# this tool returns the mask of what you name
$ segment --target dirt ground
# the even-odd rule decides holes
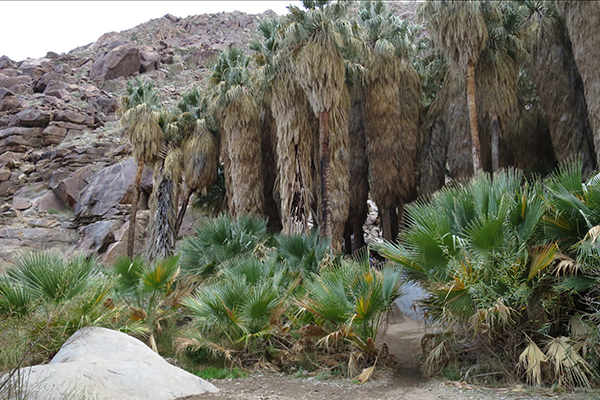
[[[361,385],[353,383],[346,379],[333,378],[321,380],[314,378],[299,378],[273,373],[256,373],[244,379],[212,380],[213,384],[220,389],[220,393],[199,395],[185,398],[188,400],[327,400],[331,399],[358,400],[398,399],[407,400],[543,400],[558,399],[575,400],[600,400],[600,392],[557,394],[545,390],[535,391],[519,387],[493,389],[477,387],[458,382],[447,382],[425,379],[419,370],[420,342],[424,330],[418,322],[405,317],[402,322],[396,323],[389,326],[383,340],[398,360],[397,370],[376,372],[371,380]]]

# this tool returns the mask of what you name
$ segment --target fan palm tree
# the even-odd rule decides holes
[[[474,172],[481,170],[481,153],[477,123],[476,95],[475,82],[475,69],[480,55],[485,46],[488,34],[481,8],[480,2],[471,0],[464,1],[448,0],[437,1],[429,0],[420,10],[427,20],[428,28],[436,45],[444,54],[454,72],[464,78],[466,82],[467,92],[466,98],[468,107],[472,160],[472,168]]]
[[[332,152],[342,155],[345,149],[331,149],[330,145],[347,145],[347,141],[340,137],[333,138],[336,143],[331,142],[331,123],[339,122],[339,133],[343,134],[344,130],[342,126],[347,118],[343,114],[348,112],[340,107],[349,106],[349,101],[342,103],[345,87],[345,73],[344,62],[340,50],[344,38],[350,37],[349,24],[342,17],[346,10],[346,6],[342,2],[327,5],[328,1],[313,1],[307,0],[303,2],[306,11],[290,6],[290,22],[286,25],[285,44],[295,50],[291,53],[294,73],[297,82],[304,92],[312,110],[319,119],[319,159],[318,166],[320,178],[320,221],[319,225],[322,237],[332,237],[332,209],[344,214],[344,218],[335,218],[341,235],[347,215],[347,185],[340,180],[333,189],[331,183],[331,170],[344,174],[333,179],[343,179],[347,174],[347,159],[345,166],[343,157],[332,156]],[[343,164],[332,166],[332,157]],[[332,200],[338,204],[337,209],[331,206]],[[330,193],[332,189],[339,192],[339,196]]]
[[[159,116],[157,112],[160,102],[158,93],[154,88],[152,82],[145,84],[139,78],[128,82],[127,95],[121,98],[120,105],[120,111],[122,115],[120,122],[127,130],[129,140],[133,148],[133,156],[138,166],[135,176],[127,246],[127,256],[133,258],[135,236],[137,208],[139,197],[141,176],[145,165],[151,165],[156,161],[162,137],[161,128],[159,124]]]
[[[196,88],[188,93],[184,94],[181,101],[178,105],[178,109],[183,113],[178,116],[177,128],[184,132],[185,137],[182,144],[183,156],[183,174],[187,189],[175,225],[175,236],[177,236],[184,217],[190,197],[194,192],[199,195],[206,192],[217,181],[219,149],[219,135],[216,122],[212,116],[208,114],[206,100]]]
[[[211,102],[223,131],[222,140],[223,156],[228,159],[224,163],[228,194],[229,210],[232,215],[237,216],[247,213],[262,215],[264,201],[263,182],[261,174],[262,161],[261,148],[260,117],[257,103],[250,85],[250,73],[248,66],[250,59],[238,47],[232,46],[221,54],[212,68],[212,72],[208,80]]]
[[[552,2],[528,1],[521,6],[525,23],[523,29],[527,47],[531,55],[526,64],[527,71],[535,82],[540,104],[544,111],[549,125],[552,145],[558,162],[564,162],[581,154],[585,175],[589,174],[595,167],[593,137],[589,119],[594,117],[588,113],[588,104],[584,91],[584,86],[574,57],[572,45],[569,39],[564,22],[558,15]]]
[[[416,187],[416,167],[418,155],[419,129],[419,97],[421,91],[419,77],[407,58],[414,52],[416,28],[406,21],[400,19],[387,10],[383,2],[366,2],[361,5],[359,16],[364,35],[363,40],[369,45],[370,53],[365,91],[365,130],[371,180],[371,193],[382,214],[383,235],[386,239],[393,240],[397,233],[397,224],[392,225],[396,207],[402,209],[402,205],[413,197]]]
[[[590,125],[593,131],[593,138],[597,159],[596,164],[600,166],[600,81],[597,74],[600,69],[600,56],[598,52],[598,42],[596,33],[600,19],[600,3],[593,1],[555,1],[556,5],[564,16],[565,22],[573,48],[573,55],[583,82],[588,109]]]

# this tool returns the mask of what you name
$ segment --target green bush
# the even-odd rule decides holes
[[[595,176],[582,185],[581,163],[574,163],[560,167],[559,171],[546,181],[526,182],[522,174],[513,170],[496,173],[493,178],[483,174],[474,177],[470,183],[444,188],[430,199],[416,202],[406,208],[407,227],[397,244],[387,243],[375,247],[381,254],[404,267],[412,280],[419,282],[430,294],[422,303],[430,322],[449,330],[452,334],[436,334],[429,337],[429,351],[425,364],[428,373],[435,374],[451,362],[466,370],[474,365],[496,377],[511,377],[519,363],[530,382],[540,384],[542,373],[548,382],[557,379],[565,385],[586,384],[589,370],[580,355],[589,354],[588,347],[573,334],[573,321],[586,321],[590,310],[582,301],[598,283],[597,264],[596,226],[600,221],[596,206],[600,200],[599,179]],[[553,368],[562,371],[561,377],[576,374],[579,380],[560,379],[544,369],[552,351],[556,351],[557,342],[569,357],[556,361]],[[537,344],[546,344],[544,352],[538,352]]]

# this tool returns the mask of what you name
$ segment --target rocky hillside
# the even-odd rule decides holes
[[[257,16],[239,12],[199,15],[181,18],[168,14],[125,31],[105,33],[95,42],[62,54],[50,52],[43,58],[17,62],[5,56],[0,57],[0,266],[11,261],[19,252],[33,249],[56,248],[66,252],[81,251],[100,254],[102,259],[111,259],[124,252],[125,244],[121,241],[127,229],[133,177],[135,166],[130,156],[131,149],[115,114],[120,96],[125,93],[127,79],[139,75],[145,80],[152,80],[160,92],[164,104],[175,104],[188,89],[202,84],[207,71],[207,63],[221,50],[234,43],[246,48],[256,32],[259,21],[273,13],[269,11]],[[147,201],[152,186],[151,171],[146,171],[143,186],[145,192],[140,213],[137,246],[141,248],[148,219]],[[396,3],[397,11],[405,17],[413,17],[416,7],[415,3]],[[193,213],[189,213],[181,233],[188,229],[194,218]]]
[[[120,240],[127,228],[131,194],[130,186],[136,166],[130,156],[131,150],[115,116],[119,96],[124,93],[127,79],[137,75],[154,81],[167,104],[177,102],[181,93],[196,85],[201,85],[208,61],[231,43],[247,46],[261,18],[268,17],[269,11],[257,16],[234,12],[178,18],[168,14],[125,31],[105,33],[96,42],[75,49],[65,54],[48,53],[45,58],[17,62],[4,56],[0,57],[0,265],[11,261],[21,251],[44,248],[56,248],[69,252],[77,250],[112,257],[122,253],[123,245]],[[146,171],[144,183],[146,204],[151,188],[151,171]],[[142,229],[148,219],[147,205],[138,217]],[[142,246],[143,232],[141,228],[137,245]]]

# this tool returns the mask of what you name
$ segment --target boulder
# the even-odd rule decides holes
[[[63,110],[57,111],[54,115],[54,121],[63,121],[72,123],[77,124],[81,124],[86,122],[86,115],[84,115],[75,111],[69,110]],[[93,125],[93,118],[92,123]]]
[[[54,72],[49,72],[45,74],[34,84],[33,88],[35,93],[41,93],[45,91],[48,85],[52,82],[60,82],[68,84],[73,84],[77,83],[77,78],[69,76],[53,71]]]
[[[60,144],[64,138],[68,130],[55,125],[51,125],[47,127],[42,131],[42,146],[49,146],[55,144]]]
[[[85,218],[102,218],[119,204],[125,204],[128,198],[131,198],[132,186],[136,168],[136,162],[131,158],[122,162],[103,169],[94,174],[88,185],[81,194],[76,206],[75,211],[77,216]]]
[[[37,200],[33,205],[37,208],[38,212],[47,212],[50,210],[60,211],[64,211],[68,210],[68,206],[51,190]]]
[[[127,256],[127,244],[130,222],[128,219],[114,235],[115,242],[110,245],[101,261],[109,265],[113,263],[118,257]],[[141,254],[144,252],[147,235],[147,227],[149,222],[150,212],[149,210],[142,210],[137,212],[136,221],[136,227],[134,245],[134,254]]]
[[[127,400],[168,400],[206,393],[215,393],[219,390],[213,385],[194,375],[170,364],[142,342],[124,333],[97,327],[84,327],[69,338],[49,364],[23,368],[20,375],[25,377],[27,387],[32,388],[31,399],[45,399],[49,400],[78,397],[105,398]]]
[[[93,174],[92,166],[88,165],[77,170],[68,177],[60,182],[53,188],[53,192],[66,204],[73,210],[74,210],[81,193],[88,184]]]
[[[8,127],[0,130],[0,154],[7,152],[12,152],[23,153],[32,148],[38,148],[41,144],[41,136],[43,129],[41,128],[25,127]]]
[[[142,73],[150,72],[159,69],[161,66],[161,56],[157,51],[145,49],[145,50],[140,51],[140,68],[139,72]]]
[[[6,111],[11,112],[19,109],[23,107],[21,103],[16,96],[12,95],[7,95],[0,101],[0,111]],[[10,93],[12,94],[12,92],[8,92]]]
[[[0,87],[9,89],[14,88],[20,86],[28,86],[32,83],[32,78],[26,75],[12,76],[8,76],[0,72]]]
[[[123,225],[123,221],[111,220],[104,221],[99,221],[88,225],[81,229],[80,234],[80,238],[83,237],[77,246],[76,251],[82,252],[88,255],[95,253],[104,253],[110,245],[115,242],[115,238],[114,233]]]
[[[45,74],[54,70],[54,65],[51,59],[46,58],[42,58],[36,59],[28,58],[20,63],[19,68],[23,73],[37,79],[41,78]]]
[[[49,123],[53,115],[50,112],[37,109],[25,109],[16,114],[19,121],[19,125],[25,127],[46,127]]]
[[[55,72],[66,75],[73,73],[70,65],[66,63],[62,63],[55,66],[54,72]]]
[[[0,69],[12,68],[16,68],[16,63],[8,57],[5,55],[4,55],[0,57]]]
[[[112,79],[120,77],[128,77],[139,73],[140,67],[140,56],[139,51],[133,43],[127,42],[113,48],[105,54],[97,58],[90,71],[90,78],[95,81],[99,81]]]

